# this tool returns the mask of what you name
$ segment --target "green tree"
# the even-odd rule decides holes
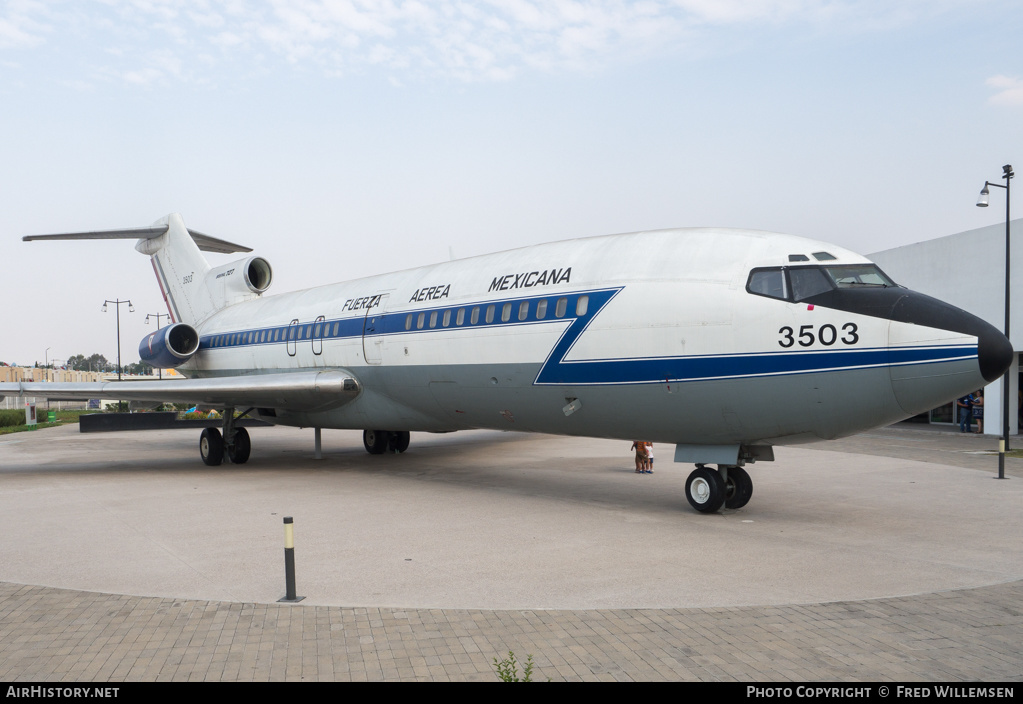
[[[68,358],[67,365],[69,369],[80,371],[113,371],[117,368],[107,360],[104,355],[97,353],[87,356],[80,354],[74,355]]]
[[[124,373],[135,375],[153,375],[154,371],[153,367],[143,362],[139,361],[130,364],[124,365]]]

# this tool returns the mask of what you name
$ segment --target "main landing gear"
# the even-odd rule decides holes
[[[215,428],[205,428],[201,433],[199,445],[201,459],[207,466],[217,466],[221,465],[225,456],[234,464],[243,464],[248,461],[251,450],[251,441],[247,430],[242,427],[235,427],[236,421],[250,412],[252,408],[248,409],[237,418],[234,417],[234,407],[225,408],[223,416],[224,420],[223,433]]]
[[[689,476],[686,482],[686,495],[689,502],[696,510],[705,513],[717,512],[723,505],[730,509],[738,509],[746,505],[752,496],[753,487],[751,478],[743,468],[735,465],[720,465],[718,470],[711,469],[702,464],[697,464],[695,469]]]
[[[397,453],[402,453],[406,451],[410,442],[410,432],[403,431],[364,430],[363,439],[365,448],[370,454]]]

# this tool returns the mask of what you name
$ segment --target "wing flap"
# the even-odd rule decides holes
[[[84,400],[96,398],[177,403],[197,403],[216,406],[248,406],[278,408],[300,411],[319,411],[339,407],[353,401],[361,391],[361,386],[353,376],[344,371],[324,371],[277,374],[260,374],[226,377],[155,381],[120,381],[84,383],[60,383],[32,382],[0,383],[0,396],[28,396],[53,400]]]

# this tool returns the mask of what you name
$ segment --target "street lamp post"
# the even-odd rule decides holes
[[[977,203],[977,207],[988,207],[989,186],[1006,189],[1005,252],[1005,272],[1004,283],[1005,287],[1004,314],[1004,333],[1006,338],[1010,338],[1010,190],[1011,180],[1014,176],[1012,165],[1003,165],[1003,173],[1004,185],[986,181]],[[999,445],[999,468],[998,479],[1005,479],[1005,453],[1009,448],[1009,410],[1010,372],[1007,368],[1003,378],[1002,438]]]
[[[51,362],[47,362],[51,366],[54,373],[54,379],[56,379],[56,364],[59,362],[63,362],[62,369],[66,371],[67,364],[67,360],[55,359]],[[58,399],[57,408],[58,413],[62,408],[62,402]],[[47,411],[51,410],[50,409],[50,401],[51,400],[47,399]]]
[[[48,357],[48,351],[53,347],[48,347],[44,352],[44,375],[49,376],[46,370],[49,366]],[[51,399],[47,398],[47,412],[50,408],[50,400]]]
[[[129,304],[129,312],[135,312],[130,300],[105,300],[102,308],[103,312],[107,312],[107,305],[111,303],[115,304],[117,315],[117,349],[118,371],[118,379],[120,382],[122,373],[120,346],[119,306],[122,304]],[[120,413],[120,407],[121,401],[118,399],[118,410]]]
[[[169,314],[154,313],[147,314],[144,322],[148,325],[151,317],[156,317],[156,324],[158,331],[160,328],[160,318],[165,317],[169,318],[171,316]],[[163,380],[162,379],[162,367],[158,369],[159,379]]]

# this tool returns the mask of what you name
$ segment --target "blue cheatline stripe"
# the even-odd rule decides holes
[[[382,314],[301,322],[293,324],[241,329],[203,335],[200,342],[200,350],[246,347],[261,345],[284,345],[288,343],[308,343],[314,341],[397,335],[423,334],[467,329],[509,327],[518,325],[560,323],[580,320],[589,321],[610,297],[621,288],[607,290],[554,293],[544,296],[529,296],[430,308],[389,312]],[[574,315],[580,296],[590,296],[588,311],[582,316]],[[537,319],[537,302],[546,298],[548,305],[544,318]],[[562,298],[566,299],[566,313],[561,317],[556,317],[557,302]],[[524,320],[519,320],[519,306],[524,302],[529,303],[528,314]],[[508,321],[501,320],[502,310],[506,304],[511,304],[511,315]],[[456,325],[457,311],[465,309],[464,325]],[[470,323],[473,308],[479,308],[479,321],[474,324]],[[485,318],[489,306],[494,306],[494,319],[488,323]],[[445,311],[452,312],[448,327],[442,324]],[[434,328],[429,325],[430,317],[436,312],[438,317]],[[423,327],[418,327],[419,314],[425,315]],[[594,296],[600,301],[599,305],[594,305]],[[320,325],[320,333],[316,334],[316,326]],[[407,328],[409,316],[412,324]]]
[[[569,323],[545,361],[533,383],[537,385],[600,385],[657,383],[783,375],[839,370],[932,363],[977,358],[977,345],[884,348],[724,354],[720,355],[565,361],[568,354],[592,321],[623,287],[517,298],[407,311],[398,311],[361,317],[302,322],[298,324],[238,330],[202,336],[200,350],[308,343],[352,338],[421,334],[458,330],[558,323]],[[549,303],[544,319],[536,319],[536,302],[545,298]],[[557,300],[567,298],[567,313],[561,318],[554,317]],[[586,314],[574,315],[580,296],[589,296]],[[529,314],[525,320],[518,320],[519,304],[529,302]],[[502,307],[509,302],[512,306],[511,320],[501,321]],[[465,309],[465,325],[455,325],[458,309]],[[477,324],[470,324],[471,310],[480,308],[480,318]],[[485,319],[486,309],[495,306],[494,320],[488,323]],[[442,326],[444,311],[452,311],[449,327]],[[436,327],[429,327],[429,319],[435,311],[437,315]],[[419,314],[424,314],[424,327],[417,327]],[[315,335],[316,325],[321,326],[319,336]],[[294,330],[295,339],[287,339]],[[406,328],[411,314],[411,326]]]
[[[717,357],[691,357],[621,360],[548,361],[534,383],[552,385],[591,385],[657,383],[769,376],[899,365],[924,364],[946,361],[975,359],[978,354],[976,345],[947,348],[902,348],[867,350],[843,350],[778,354],[729,355]]]

